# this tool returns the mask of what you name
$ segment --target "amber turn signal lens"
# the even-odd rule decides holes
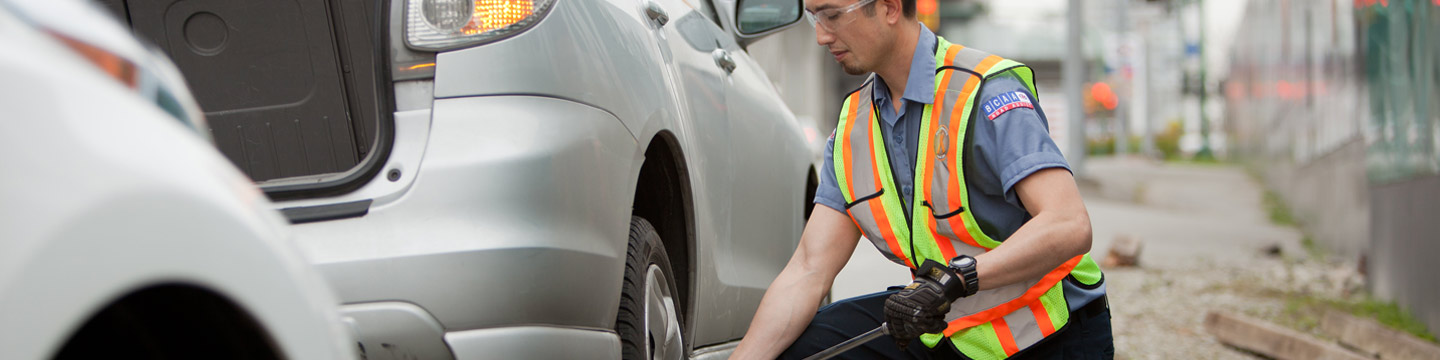
[[[534,3],[530,0],[476,0],[473,15],[472,21],[460,31],[467,35],[476,34],[499,29],[518,23],[534,13]]]
[[[127,87],[134,89],[137,83],[137,70],[135,65],[128,60],[103,49],[55,32],[48,33],[53,36],[69,47],[98,68]]]

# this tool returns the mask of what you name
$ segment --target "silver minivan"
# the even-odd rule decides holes
[[[366,358],[723,358],[743,334],[765,289],[787,261],[803,228],[816,179],[815,156],[795,119],[745,46],[799,21],[800,0],[252,0],[248,1],[100,0],[166,51],[183,70],[208,118],[216,145],[274,199],[293,224],[300,246],[334,288]]]

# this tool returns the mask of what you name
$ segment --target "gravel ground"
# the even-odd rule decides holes
[[[1138,267],[1105,268],[1107,291],[1110,297],[1116,350],[1118,359],[1246,359],[1258,356],[1218,343],[1204,328],[1203,321],[1208,311],[1218,310],[1247,315],[1294,327],[1296,318],[1313,309],[1297,308],[1291,298],[1342,298],[1363,288],[1352,264],[1332,263],[1311,259],[1301,243],[1302,234],[1296,228],[1271,224],[1261,202],[1261,188],[1238,168],[1223,166],[1176,166],[1140,161],[1097,159],[1089,164],[1089,175],[1081,182],[1095,233],[1091,254],[1099,260],[1105,259],[1111,241],[1120,235],[1138,237],[1144,246]]]
[[[1227,359],[1258,358],[1252,355],[1219,343],[1203,327],[1206,312],[1218,310],[1247,315],[1294,327],[1298,310],[1287,307],[1287,298],[1302,296],[1339,299],[1358,287],[1357,276],[1338,267],[1308,260],[1297,261],[1256,256],[1250,266],[1216,266],[1200,261],[1196,264],[1159,269],[1141,268],[1125,268],[1107,269],[1107,289],[1112,300],[1112,311],[1117,359],[1176,359],[1180,358]]]

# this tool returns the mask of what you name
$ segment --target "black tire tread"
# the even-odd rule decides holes
[[[647,334],[642,334],[645,299],[643,297],[645,286],[644,282],[646,270],[650,264],[655,264],[665,271],[672,294],[677,293],[673,275],[665,248],[655,228],[645,219],[632,216],[629,233],[625,268],[619,309],[616,320],[615,329],[621,340],[622,359],[641,359],[648,350],[643,348]]]

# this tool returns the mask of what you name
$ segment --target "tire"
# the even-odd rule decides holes
[[[621,340],[622,359],[678,359],[686,357],[679,319],[680,309],[675,296],[677,291],[668,256],[659,235],[650,223],[643,218],[631,217],[629,241],[620,305],[616,321],[615,328]]]

